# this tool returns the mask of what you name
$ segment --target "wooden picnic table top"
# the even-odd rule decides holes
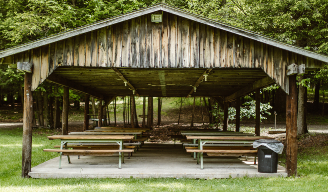
[[[146,130],[133,130],[135,129],[131,130],[133,129],[125,130],[102,130],[96,129],[98,130],[87,130],[83,132],[146,132]]]
[[[134,137],[135,136],[123,135],[54,135],[52,136],[48,136],[48,139],[51,140],[55,139],[70,140],[79,140],[77,139],[86,140],[114,140],[129,139],[133,139]]]
[[[182,132],[181,135],[199,136],[253,136],[256,134],[246,133],[240,133],[232,132],[234,133],[226,132]]]
[[[70,132],[69,135],[139,135],[143,133],[139,131],[140,132]]]
[[[128,127],[129,128],[120,127],[95,127],[95,128],[99,129],[97,128],[104,129],[141,129],[150,130],[150,128],[134,128]]]
[[[270,137],[264,136],[186,136],[188,140],[189,139],[195,139],[212,140],[238,140],[249,141],[253,141],[261,139],[275,139]]]

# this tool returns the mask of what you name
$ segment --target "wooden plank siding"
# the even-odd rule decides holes
[[[159,23],[152,23],[150,15],[146,15],[116,24],[60,41],[22,53],[24,59],[33,62],[34,66],[32,85],[32,90],[34,90],[59,66],[97,67],[136,68],[253,68],[260,68],[269,76],[285,89],[286,87],[286,66],[291,63],[302,64],[306,64],[306,67],[312,68],[322,64],[322,62],[277,48],[263,43],[184,18],[164,12],[163,15],[163,22]],[[14,61],[18,61],[19,54],[15,54]]]

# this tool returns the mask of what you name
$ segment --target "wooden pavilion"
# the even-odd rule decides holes
[[[158,4],[153,6],[84,26],[35,41],[4,50],[0,52],[0,64],[17,64],[18,69],[25,71],[24,90],[24,112],[22,176],[26,178],[31,169],[31,160],[33,101],[32,92],[46,80],[64,86],[63,129],[67,131],[68,88],[85,93],[87,103],[89,94],[107,102],[113,97],[132,95],[154,97],[190,97],[204,96],[219,98],[224,104],[226,112],[228,108],[228,103],[252,92],[256,93],[259,98],[259,89],[276,83],[286,92],[287,98],[286,120],[287,134],[287,169],[290,176],[296,174],[297,166],[297,127],[296,123],[297,115],[297,100],[296,75],[320,68],[328,62],[328,57],[277,41],[256,33],[205,18],[165,4]],[[256,134],[260,133],[260,122],[256,121]],[[259,99],[257,103],[257,114],[259,117]],[[237,118],[237,128],[240,120]]]

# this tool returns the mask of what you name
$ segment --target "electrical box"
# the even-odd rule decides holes
[[[289,76],[293,75],[298,74],[298,65],[294,64],[292,64],[288,66],[287,69],[287,76]]]
[[[298,74],[304,74],[305,72],[305,64],[301,64],[300,66],[299,64],[299,69]]]
[[[163,22],[162,21],[162,14],[152,14],[151,17],[151,21],[157,23]]]

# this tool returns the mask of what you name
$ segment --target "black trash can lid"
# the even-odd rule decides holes
[[[281,142],[274,139],[258,139],[260,140],[255,140],[259,143],[279,143]]]

